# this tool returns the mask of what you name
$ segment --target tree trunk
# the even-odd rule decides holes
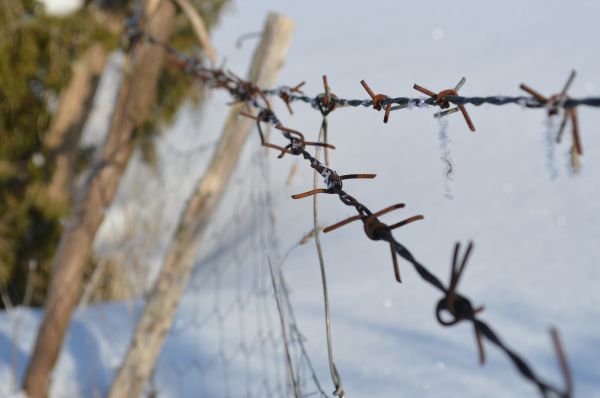
[[[119,96],[109,132],[99,160],[92,168],[92,174],[86,184],[82,197],[78,199],[66,230],[61,239],[54,261],[54,267],[50,288],[46,302],[46,311],[38,333],[34,350],[24,378],[24,388],[31,398],[41,398],[46,396],[50,374],[58,358],[64,336],[74,308],[81,293],[83,270],[89,255],[93,238],[104,216],[104,210],[111,202],[132,152],[134,144],[133,134],[135,130],[144,120],[154,100],[157,82],[162,65],[164,53],[160,47],[147,43],[139,43],[132,54],[130,69],[126,74]],[[169,1],[162,1],[147,22],[146,28],[149,33],[160,40],[168,41],[175,12],[174,5]]]
[[[54,168],[50,182],[46,189],[47,195],[50,200],[63,206],[67,205],[71,198],[71,185],[73,178],[73,171],[75,167],[76,155],[84,125],[89,113],[100,76],[104,69],[107,58],[106,50],[102,44],[96,43],[86,50],[81,59],[77,60],[73,67],[73,75],[69,84],[60,97],[59,106],[54,116],[49,130],[44,139],[44,144],[49,153],[49,160]]]
[[[225,187],[233,171],[240,153],[253,124],[250,120],[239,118],[240,106],[234,106],[228,118],[223,133],[205,175],[199,182],[182,215],[174,237],[167,251],[164,262],[143,312],[138,322],[128,351],[109,394],[108,398],[134,398],[140,396],[154,367],[155,362],[161,350],[166,334],[170,330],[177,307],[184,290],[197,254],[201,236],[206,227],[220,200]],[[260,44],[255,53],[248,79],[262,88],[268,88],[273,84],[289,48],[293,24],[290,18],[269,14]]]

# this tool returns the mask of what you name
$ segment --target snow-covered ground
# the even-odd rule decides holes
[[[397,230],[394,235],[424,264],[446,281],[454,241],[475,240],[475,249],[460,288],[477,304],[485,304],[484,319],[545,378],[562,383],[547,329],[550,324],[559,328],[573,370],[577,397],[600,397],[600,134],[600,111],[582,107],[579,111],[584,153],[581,172],[573,176],[568,167],[569,134],[555,152],[552,165],[559,173],[555,179],[548,164],[546,112],[509,105],[468,107],[478,133],[470,133],[459,114],[448,117],[449,152],[454,163],[452,181],[445,180],[439,139],[440,125],[432,116],[433,108],[393,112],[389,124],[382,124],[383,113],[361,108],[336,110],[329,116],[332,166],[341,173],[377,172],[376,180],[346,182],[347,190],[374,210],[402,201],[407,207],[384,217],[391,222],[415,214],[425,214],[425,220]],[[465,75],[464,95],[518,95],[521,81],[547,94],[559,92],[572,68],[579,72],[570,92],[574,96],[600,96],[600,54],[596,42],[600,4],[591,1],[417,2],[382,1],[370,4],[355,1],[235,2],[214,34],[214,44],[229,68],[244,74],[256,40],[248,39],[240,50],[234,45],[238,36],[259,30],[269,9],[292,17],[296,23],[292,47],[279,81],[290,86],[306,79],[305,93],[322,92],[321,76],[327,73],[333,92],[345,98],[366,98],[359,81],[364,78],[375,91],[394,96],[421,96],[411,88],[415,82],[436,91],[453,86]],[[279,251],[285,254],[311,227],[311,200],[291,200],[289,195],[311,189],[312,172],[300,159],[270,157],[262,166],[258,137],[253,136],[208,234],[186,296],[160,359],[155,381],[159,397],[202,396],[264,396],[276,391],[283,368],[281,352],[267,344],[266,331],[279,332],[273,299],[269,290],[266,257],[278,257],[269,240],[271,226],[266,201],[272,201]],[[506,357],[487,344],[488,363],[480,368],[470,325],[442,328],[433,317],[438,293],[422,282],[407,263],[401,263],[404,284],[395,283],[388,247],[365,237],[359,222],[322,237],[329,281],[335,359],[348,397],[497,397],[538,396],[536,389],[521,378]],[[183,200],[202,171],[226,114],[226,95],[214,93],[201,111],[188,104],[158,142],[163,168],[152,172],[137,161],[128,170],[125,184],[104,228],[97,247],[110,251],[111,240],[131,224],[123,220],[141,214],[153,214],[156,230],[138,226],[148,239],[164,238],[153,245],[133,241],[155,249],[148,264],[155,270]],[[75,316],[52,386],[53,397],[102,396],[108,389],[141,304],[113,303],[80,310]],[[282,265],[300,330],[324,390],[333,391],[328,371],[319,267],[313,242],[295,248]],[[11,393],[14,367],[21,378],[39,320],[39,312],[20,310],[0,315],[0,396]],[[285,124],[316,138],[321,116],[303,104],[296,104],[291,118],[280,103],[277,112]],[[353,213],[334,197],[320,197],[321,224],[328,225]],[[293,163],[298,163],[298,171],[287,186],[285,182]],[[255,384],[264,379],[274,384],[261,392]]]

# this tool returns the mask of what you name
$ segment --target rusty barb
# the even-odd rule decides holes
[[[329,85],[327,75],[322,76],[324,92],[316,96],[314,103],[321,113],[322,117],[322,121],[319,133],[318,139],[325,143],[328,143],[328,123],[327,116],[336,109],[337,105],[338,97],[332,93]],[[330,162],[328,149],[324,149],[324,157],[325,165],[328,166]]]
[[[561,342],[560,337],[557,330],[552,326],[549,331],[550,333],[554,348],[556,352],[558,360],[562,375],[564,380],[565,388],[561,397],[568,398],[573,396],[574,385],[571,370],[569,365],[563,348]]]
[[[455,325],[462,321],[468,321],[472,322],[479,354],[479,361],[482,366],[486,359],[483,343],[484,336],[491,343],[495,345],[507,354],[521,374],[528,379],[538,387],[543,397],[555,396],[563,398],[571,398],[573,394],[573,381],[570,368],[556,329],[551,328],[550,332],[554,348],[556,352],[560,369],[563,376],[565,386],[563,390],[548,384],[540,379],[527,364],[502,342],[493,330],[485,323],[476,317],[484,310],[483,306],[476,308],[472,306],[470,300],[458,293],[458,284],[463,274],[473,248],[473,243],[469,242],[465,254],[459,262],[460,243],[456,242],[454,249],[450,279],[448,288],[443,288],[445,295],[438,303],[436,307],[436,318],[440,324],[447,327]],[[452,317],[446,320],[442,315],[445,311]]]
[[[338,175],[336,171],[323,165],[319,162],[314,162],[310,165],[324,178],[326,189],[315,189],[302,193],[290,196],[294,199],[301,199],[321,193],[332,194],[339,194],[343,187],[342,180],[355,179],[372,179],[376,177],[376,174],[368,174],[364,173],[360,174],[354,174]]]
[[[243,79],[238,76],[234,73],[232,71],[228,70],[229,75],[233,78],[235,85],[229,89],[231,95],[236,99],[232,102],[228,103],[228,105],[233,105],[239,103],[247,103],[251,101],[255,102],[257,97],[260,97],[263,101],[266,109],[271,109],[270,104],[266,96],[262,90],[258,86],[251,82]]]
[[[465,253],[459,266],[458,256],[460,249],[460,242],[455,244],[449,285],[446,291],[446,297],[440,300],[436,308],[436,317],[438,322],[444,326],[453,326],[462,320],[471,319],[476,315],[482,312],[484,307],[473,309],[469,301],[457,293],[458,284],[464,271],[473,247],[473,242],[469,242]],[[479,353],[479,361],[482,366],[485,362],[485,354],[480,331],[475,327],[475,335]],[[446,311],[452,316],[452,320],[445,320],[442,316],[442,311]]]
[[[434,117],[439,118],[460,111],[462,114],[469,128],[473,132],[477,131],[464,105],[459,104],[454,108],[449,109],[451,101],[446,97],[453,96],[458,96],[458,92],[466,82],[466,78],[463,76],[456,86],[452,89],[443,90],[438,93],[435,93],[417,84],[414,84],[413,88],[422,93],[429,96],[434,99],[436,105],[437,105],[442,109],[448,109],[434,114]]]
[[[386,240],[390,235],[392,230],[416,221],[425,219],[423,215],[415,215],[392,225],[385,224],[378,219],[378,217],[395,210],[406,207],[404,203],[400,203],[388,207],[369,215],[355,215],[325,228],[322,232],[327,233],[350,223],[354,221],[361,220],[366,234],[371,240]],[[390,246],[396,280],[400,283],[402,282],[398,263],[396,249],[394,243],[390,241]]]
[[[335,146],[330,144],[320,142],[306,141],[304,135],[299,131],[287,128],[282,125],[281,124],[273,112],[269,109],[262,109],[257,116],[242,111],[238,114],[247,117],[256,121],[262,145],[269,148],[276,149],[280,151],[278,158],[282,158],[287,153],[293,155],[300,155],[304,153],[307,146],[317,146],[331,149],[335,149]],[[267,142],[264,137],[264,134],[261,127],[261,122],[273,124],[275,128],[281,131],[283,136],[291,142],[284,147]]]
[[[522,83],[519,87],[529,94],[548,108],[548,116],[551,117],[558,115],[561,109],[563,109],[563,116],[556,138],[556,143],[560,143],[568,120],[571,120],[572,128],[572,138],[573,140],[571,150],[572,160],[572,164],[576,170],[579,164],[578,157],[583,154],[582,146],[579,131],[578,115],[576,107],[566,107],[565,104],[570,98],[567,93],[576,76],[576,71],[572,70],[561,92],[550,97],[546,97],[541,94],[527,85]]]
[[[261,126],[261,122],[277,126],[281,124],[279,120],[271,109],[266,108],[260,110],[257,116],[241,111],[238,113],[241,115],[256,121],[257,130],[258,130],[262,146],[271,147],[277,149],[283,149],[282,147],[276,146],[265,141],[264,133]]]
[[[277,158],[281,158],[287,153],[294,155],[299,155],[303,153],[307,145],[312,146],[316,146],[323,147],[331,149],[335,149],[335,146],[333,145],[321,142],[305,141],[304,135],[299,131],[287,128],[281,125],[277,125],[276,128],[283,132],[284,137],[290,140],[290,144],[286,145],[285,147],[281,148],[281,153]]]
[[[383,102],[389,99],[388,95],[380,94],[375,94],[366,82],[365,80],[361,80],[360,82],[363,87],[371,98],[373,103],[373,109],[380,111],[383,109]],[[385,107],[384,120],[383,118],[384,123],[387,123],[389,119],[389,115],[392,109],[392,104],[390,101]]]
[[[293,87],[285,86],[281,87],[278,94],[288,109],[289,113],[293,115],[293,111],[291,107],[292,96],[295,94],[304,94],[300,88],[307,82],[303,81],[297,85]]]
[[[318,108],[324,117],[336,109],[338,98],[335,94],[331,93],[330,87],[328,83],[328,79],[326,75],[323,75],[322,80],[323,78],[324,93],[317,95],[316,99],[316,103]]]

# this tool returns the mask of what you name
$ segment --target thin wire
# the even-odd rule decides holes
[[[195,75],[205,81],[210,88],[232,88],[224,84],[222,77],[228,75],[220,69],[214,69],[202,66],[201,59],[188,55],[165,43],[138,28],[140,35],[151,43],[161,47],[179,62],[178,63],[188,72]],[[547,108],[549,104],[534,97],[497,95],[495,96],[475,96],[471,97],[461,96],[449,96],[443,97],[449,102],[458,105],[464,105],[468,104],[479,106],[486,104],[498,106],[509,104],[515,104],[531,108]],[[385,107],[389,104],[393,105],[391,111],[427,106],[436,106],[436,98],[395,97],[385,99],[380,102],[381,107]],[[298,101],[310,104],[314,109],[319,109],[321,99],[319,95],[313,96],[291,93],[287,85],[268,90],[257,90],[263,97],[286,95],[290,103]],[[567,108],[571,108],[579,106],[600,107],[600,97],[587,97],[583,98],[569,98],[557,106]],[[329,99],[338,107],[373,107],[373,99],[350,99],[335,97]]]
[[[295,397],[298,398],[301,396],[301,392],[298,383],[294,374],[294,371],[290,354],[289,345],[287,334],[287,324],[285,316],[285,310],[280,301],[280,294],[278,289],[270,258],[268,256],[267,259],[275,298],[282,331],[282,337],[288,370]]]
[[[306,363],[310,371],[313,380],[318,391],[322,397],[327,397],[327,395],[322,388],[317,376],[313,365],[304,345],[304,339],[300,332],[295,315],[291,301],[289,297],[289,293],[283,273],[280,267],[279,276],[281,283],[283,297],[287,305],[291,330],[296,334],[297,342],[300,348],[302,356]],[[297,245],[291,249],[298,247]]]
[[[328,290],[326,272],[324,258],[321,245],[318,221],[318,202],[317,195],[313,195],[313,216],[314,236],[319,262],[322,284],[324,304],[325,316],[326,334],[329,366],[332,380],[335,387],[334,395],[343,398],[345,395],[340,377],[334,362],[333,355],[333,346],[331,332],[331,327],[330,306],[328,296]],[[321,142],[326,133],[327,126],[326,117],[324,114],[322,123],[317,142]],[[316,169],[313,174],[313,189],[317,189],[318,175]],[[319,159],[320,148],[316,146],[315,153],[315,158]]]

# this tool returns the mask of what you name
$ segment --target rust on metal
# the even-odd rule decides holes
[[[458,96],[458,92],[467,80],[464,76],[455,87],[451,89],[446,89],[436,93],[424,87],[417,84],[414,84],[413,88],[418,91],[434,99],[436,105],[438,105],[442,110],[449,109],[439,113],[433,116],[440,117],[459,111],[461,112],[469,128],[473,132],[477,131],[464,105],[460,104],[454,108],[448,109],[450,106],[451,102],[447,97]]]
[[[381,240],[386,238],[390,234],[392,230],[416,221],[424,219],[424,216],[420,215],[413,216],[392,225],[388,225],[380,221],[378,217],[394,210],[405,207],[404,203],[400,203],[388,207],[369,215],[359,215],[353,216],[325,228],[322,232],[327,233],[332,231],[354,221],[362,220],[365,233],[371,240]],[[392,242],[390,243],[391,252],[395,276],[396,280],[400,283],[402,282],[395,248]]]
[[[382,102],[390,98],[386,95],[382,94],[375,94],[363,78],[360,82],[363,87],[371,98],[373,103],[373,109],[380,111],[384,108]],[[385,107],[384,119],[384,123],[388,123],[390,113],[392,105],[390,101]]]
[[[306,141],[303,134],[296,130],[290,129],[281,125],[277,125],[276,128],[283,132],[284,136],[290,140],[291,142],[282,149],[280,154],[277,158],[281,158],[287,153],[294,155],[298,155],[302,154],[305,150],[305,146],[315,146],[327,148],[331,149],[335,149],[335,146],[330,144],[320,142]]]
[[[291,107],[292,94],[303,94],[301,87],[307,82],[304,81],[293,87],[283,86],[279,92],[279,96],[282,100],[286,106],[290,114],[293,114],[293,111]]]
[[[469,319],[473,317],[484,310],[484,306],[473,309],[469,301],[457,293],[458,284],[464,271],[473,247],[473,242],[469,242],[465,253],[459,265],[458,257],[460,249],[460,243],[456,242],[454,249],[449,286],[446,291],[446,297],[439,301],[436,311],[436,316],[439,323],[445,326],[452,326],[465,319]],[[474,331],[479,354],[479,361],[482,366],[485,362],[486,358],[481,335],[479,328],[475,325]],[[445,320],[441,315],[444,310],[448,312],[453,318],[449,320]]]
[[[569,108],[565,107],[565,103],[570,98],[567,93],[574,80],[577,71],[572,70],[561,92],[557,94],[547,97],[541,94],[529,86],[523,83],[520,86],[521,89],[543,104],[547,107],[548,116],[551,117],[558,115],[561,109],[563,109],[563,116],[556,137],[556,143],[561,143],[562,136],[568,121],[571,121],[572,131],[572,139],[571,158],[573,167],[577,169],[579,162],[578,156],[583,155],[583,150],[580,135],[577,109],[574,107]]]

